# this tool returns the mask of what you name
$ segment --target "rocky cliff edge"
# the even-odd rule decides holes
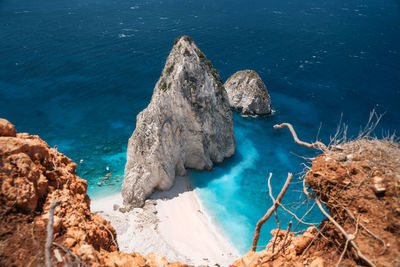
[[[24,133],[16,133],[14,126],[6,120],[0,118],[0,266],[44,266],[44,254],[45,241],[47,233],[46,228],[48,222],[50,206],[57,200],[60,204],[54,209],[53,242],[51,249],[53,266],[183,266],[187,266],[179,263],[170,263],[163,257],[152,253],[144,257],[137,253],[123,253],[118,251],[115,231],[108,221],[99,216],[92,214],[90,210],[90,199],[86,193],[87,182],[75,174],[76,164],[43,141],[37,136]]]

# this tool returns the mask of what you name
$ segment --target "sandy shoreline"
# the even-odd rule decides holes
[[[93,200],[91,204],[91,211],[109,220],[117,232],[117,240],[121,251],[129,253],[135,251],[145,255],[151,252],[164,255],[170,261],[178,261],[196,266],[203,265],[213,266],[217,263],[222,266],[228,266],[240,255],[234,247],[224,236],[220,234],[203,208],[187,177],[176,177],[175,184],[169,191],[155,192],[142,209],[137,209],[124,213],[113,209],[115,204],[122,208],[122,194],[117,194],[99,199]]]

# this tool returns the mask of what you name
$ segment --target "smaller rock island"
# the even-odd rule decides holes
[[[238,111],[243,115],[267,115],[271,113],[271,104],[270,97],[267,90],[266,86],[259,76],[255,71],[251,70],[243,70],[235,73],[225,82],[224,86],[227,92],[231,108]]]

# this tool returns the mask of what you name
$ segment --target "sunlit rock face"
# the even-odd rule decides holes
[[[199,170],[211,170],[214,163],[220,163],[227,157],[233,156],[235,149],[235,141],[233,129],[232,114],[229,106],[228,97],[218,73],[190,37],[184,36],[177,39],[167,59],[161,76],[156,84],[150,104],[138,115],[136,128],[129,140],[125,173],[122,190],[125,205],[129,207],[142,206],[146,197],[150,195],[154,189],[167,190],[172,186],[175,176],[185,175],[187,168]]]
[[[256,72],[252,70],[242,70],[244,71],[239,71],[232,75],[226,82],[224,86],[228,94],[230,106],[235,110],[239,111],[244,115],[267,115],[271,113],[271,104],[270,97],[268,93],[266,85],[264,83]]]

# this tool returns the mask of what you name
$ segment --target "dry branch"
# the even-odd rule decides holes
[[[117,248],[118,248],[118,245],[115,239],[113,234],[112,233],[108,228],[107,226],[101,223],[97,223],[100,225],[109,233],[112,239],[112,241]]]
[[[387,250],[387,246],[384,240],[383,240],[378,236],[371,231],[365,226],[360,222],[357,223],[368,233],[373,237],[382,243],[383,247],[382,253],[381,251],[379,255],[379,256],[383,255],[386,251]],[[352,214],[350,210],[349,210],[339,203],[339,205],[343,208],[354,221],[358,221],[357,220],[353,214]]]
[[[285,248],[287,239],[290,232],[291,227],[292,225],[292,221],[290,221],[287,229],[282,243],[278,250],[274,253],[261,263],[262,264],[271,260],[278,254],[279,254],[279,252]]]
[[[293,173],[288,173],[287,179],[276,200],[266,213],[257,223],[253,238],[251,251],[256,251],[257,245],[259,239],[260,231],[262,226],[271,216],[276,210],[277,209],[291,182],[293,177]],[[270,176],[268,180],[270,180],[272,176],[272,174],[270,174]]]
[[[348,248],[349,241],[354,240],[354,239],[358,232],[359,221],[360,215],[357,220],[356,228],[354,233],[350,237],[353,239],[348,239],[346,240],[344,248],[342,253],[336,265],[336,267],[339,267],[342,260],[346,251],[347,251],[347,246]]]
[[[354,243],[354,238],[355,238],[353,234],[348,234],[339,223],[330,216],[328,212],[326,212],[318,198],[311,195],[308,191],[305,184],[305,178],[303,181],[303,188],[304,192],[308,197],[313,198],[321,211],[336,227],[343,235],[346,239],[346,242],[349,242],[352,247],[356,250],[359,258],[367,264],[369,265],[367,266],[375,267],[375,264],[364,255],[360,250],[355,242]]]
[[[280,229],[280,224],[277,214],[277,213],[275,209],[274,213],[276,220],[278,229],[273,242],[272,249],[272,253],[274,253],[274,252],[276,241],[279,235]]]
[[[67,254],[74,258],[75,263],[76,262],[80,265],[85,266],[83,267],[87,267],[87,265],[75,254],[65,247],[60,244],[59,244],[55,242],[53,242],[53,246],[54,245],[61,249]]]
[[[46,267],[50,267],[52,266],[51,257],[51,249],[53,236],[53,232],[54,212],[55,208],[60,202],[58,201],[56,201],[51,204],[49,212],[49,215],[47,227],[47,234],[45,246],[45,259]]]
[[[320,224],[318,223],[312,223],[304,222],[302,219],[298,218],[296,214],[287,209],[279,202],[277,204],[283,209],[290,214],[295,217],[297,221],[305,225],[307,225],[314,226]],[[270,173],[270,176],[268,180],[268,185],[270,198],[272,199],[273,203],[275,203],[275,200],[272,194],[272,190],[270,182],[272,175],[272,173]],[[307,213],[309,212],[308,210]],[[303,217],[304,219],[304,216]]]
[[[275,129],[280,129],[286,127],[289,129],[292,135],[295,142],[300,145],[310,148],[315,148],[320,149],[324,151],[328,150],[327,149],[326,145],[321,142],[317,141],[313,143],[309,143],[299,140],[297,135],[293,127],[290,123],[283,123],[281,124],[277,124],[272,127]]]

